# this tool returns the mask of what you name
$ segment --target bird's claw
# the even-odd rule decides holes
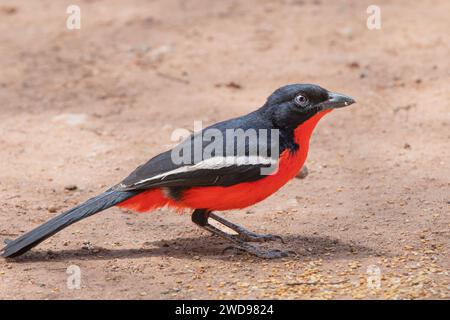
[[[267,259],[274,259],[286,257],[287,257],[295,252],[289,251],[284,251],[276,249],[272,250],[264,250],[256,247],[250,246],[242,246],[237,245],[233,246],[229,246],[224,249],[223,248],[222,254],[231,249],[238,250],[249,253],[260,258]]]
[[[228,246],[222,250],[222,254],[226,253],[227,251],[232,249],[234,250],[238,250],[238,249],[243,251],[245,249],[239,248],[240,247],[229,245],[231,246]]]
[[[255,255],[256,255],[261,258],[268,259],[272,259],[281,258],[289,256],[289,253],[281,250],[275,249],[274,250],[270,250],[266,251],[262,250],[258,250]]]
[[[281,236],[269,234],[258,234],[250,232],[245,232],[247,233],[239,233],[236,237],[241,240],[245,242],[263,242],[274,241],[278,240],[282,243],[284,244],[285,242],[283,238]]]

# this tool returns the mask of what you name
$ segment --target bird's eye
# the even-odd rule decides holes
[[[307,105],[309,101],[308,100],[305,96],[301,95],[297,95],[294,100],[294,101],[298,106],[303,107]]]

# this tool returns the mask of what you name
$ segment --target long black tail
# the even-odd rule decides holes
[[[97,196],[92,198],[81,204],[55,217],[38,227],[14,240],[8,242],[5,247],[1,250],[1,256],[6,257],[15,257],[21,255],[49,237],[55,234],[66,227],[76,222],[109,208],[139,193],[135,191],[115,191],[111,189]]]

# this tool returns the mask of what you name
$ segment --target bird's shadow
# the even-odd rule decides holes
[[[225,250],[229,244],[213,236],[200,236],[198,237],[181,238],[148,242],[140,249],[108,249],[99,247],[70,250],[50,251],[30,251],[24,255],[10,260],[19,263],[28,263],[48,261],[62,261],[78,259],[83,260],[103,260],[139,258],[165,256],[188,259],[198,259],[202,257],[220,260],[236,260],[247,259],[252,256],[237,250]],[[370,256],[380,256],[386,254],[369,247],[343,242],[337,239],[328,237],[291,235],[284,237],[285,244],[271,242],[261,245],[266,249],[279,249],[294,252],[288,257],[282,259],[309,260],[313,259],[336,260],[352,257],[352,259]],[[259,258],[252,257],[258,261]]]

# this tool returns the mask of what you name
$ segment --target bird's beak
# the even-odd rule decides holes
[[[322,110],[340,108],[348,106],[356,102],[355,101],[355,100],[349,96],[337,93],[329,92],[329,98],[328,100],[321,103],[320,105],[322,108]]]

